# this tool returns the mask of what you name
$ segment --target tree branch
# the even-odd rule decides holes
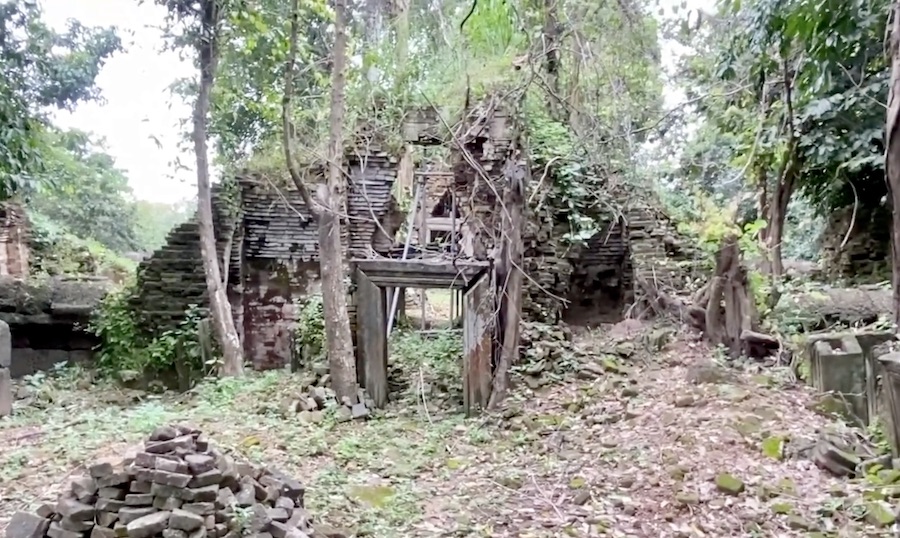
[[[298,46],[299,8],[299,0],[292,0],[290,47],[285,72],[284,94],[282,100],[282,141],[287,167],[291,177],[312,217],[317,219],[320,212],[319,208],[315,205],[308,187],[300,174],[293,156],[293,139],[294,127],[290,118],[294,71]]]

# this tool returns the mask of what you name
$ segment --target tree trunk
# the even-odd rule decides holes
[[[335,212],[327,209],[317,218],[319,241],[320,271],[322,278],[323,302],[327,350],[333,387],[339,401],[349,398],[351,404],[357,402],[357,374],[344,282],[340,220]],[[339,205],[326,193],[321,193],[328,198],[320,201],[324,207],[329,208]]]
[[[558,0],[544,0],[544,17],[542,33],[543,37],[544,60],[543,64],[547,79],[547,102],[552,118],[558,121],[564,121],[566,116],[564,105],[561,101],[560,70],[560,55],[559,50],[560,32],[558,20]]]
[[[900,1],[895,1],[893,8],[893,18],[891,26],[890,45],[892,62],[888,105],[886,121],[886,143],[885,166],[886,178],[892,210],[891,245],[893,304],[893,320],[896,325],[900,325],[900,132],[898,132],[898,120],[900,120]]]
[[[327,353],[333,388],[339,401],[348,401],[351,405],[358,400],[356,368],[344,280],[345,274],[343,244],[341,238],[341,215],[345,213],[343,199],[343,160],[344,70],[346,59],[346,0],[335,0],[335,41],[333,51],[333,77],[331,95],[329,143],[326,156],[327,164],[327,183],[318,187],[315,202],[294,160],[291,135],[293,128],[290,117],[294,69],[298,48],[299,18],[299,0],[292,0],[290,47],[285,73],[285,83],[282,104],[282,141],[288,171],[308,210],[318,224],[320,271],[322,281]]]
[[[766,224],[764,239],[766,250],[766,267],[771,283],[771,290],[766,305],[771,309],[776,306],[781,297],[780,286],[784,275],[782,242],[784,237],[784,227],[786,219],[789,201],[793,193],[796,175],[799,171],[799,164],[797,160],[795,147],[793,143],[786,158],[790,160],[785,166],[784,171],[779,177],[777,184],[767,205]]]
[[[335,0],[335,39],[333,51],[333,73],[331,93],[329,142],[327,151],[328,175],[326,188],[319,190],[319,201],[323,209],[318,216],[320,247],[320,261],[323,289],[323,304],[326,326],[326,341],[333,386],[339,401],[349,399],[351,404],[357,402],[357,376],[344,279],[343,247],[341,239],[341,219],[343,205],[343,146],[344,92],[346,52],[346,33],[345,29],[346,11],[345,0]]]
[[[493,373],[492,389],[488,407],[494,409],[504,400],[508,389],[510,368],[514,365],[519,354],[521,314],[522,310],[523,274],[521,269],[523,262],[523,244],[522,237],[525,187],[524,178],[518,176],[520,169],[516,165],[517,159],[511,158],[507,163],[505,173],[508,183],[504,204],[506,208],[503,217],[502,245],[496,272],[497,278],[503,281],[496,283],[500,303],[498,319],[501,324],[499,328],[500,349],[498,361]]]
[[[212,210],[207,141],[207,118],[210,102],[210,95],[214,80],[217,61],[215,0],[207,0],[203,3],[202,36],[198,46],[200,58],[200,80],[198,94],[193,114],[193,139],[197,165],[198,203],[199,231],[202,257],[212,317],[223,354],[222,374],[229,376],[243,375],[243,356],[229,301],[223,284],[222,273],[218,260]]]

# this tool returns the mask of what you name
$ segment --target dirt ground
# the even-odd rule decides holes
[[[307,484],[307,506],[319,520],[376,537],[574,537],[889,536],[890,532],[867,525],[859,498],[862,486],[826,475],[806,459],[781,459],[762,448],[774,436],[798,446],[815,439],[819,431],[843,426],[811,410],[814,394],[804,387],[783,387],[773,372],[751,366],[725,368],[710,366],[717,353],[688,337],[670,343],[657,355],[612,359],[598,351],[584,356],[608,373],[596,376],[574,375],[533,390],[520,383],[502,414],[467,419],[446,403],[429,401],[428,389],[413,384],[408,396],[366,422],[338,423],[330,417],[311,425],[284,409],[299,385],[298,377],[281,371],[205,383],[187,395],[152,396],[88,383],[76,376],[54,380],[32,380],[34,399],[12,418],[0,422],[0,530],[13,512],[55,497],[65,479],[99,456],[121,454],[158,424],[177,421],[199,426],[218,444],[238,450],[251,459],[279,466]],[[586,350],[606,349],[597,336],[601,332],[579,334],[577,345]],[[742,484],[741,491],[726,492],[715,483],[726,472]]]

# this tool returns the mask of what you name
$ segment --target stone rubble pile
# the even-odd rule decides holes
[[[162,426],[155,430],[139,452],[117,464],[104,460],[88,466],[88,475],[74,478],[55,504],[44,504],[35,513],[17,512],[6,529],[6,538],[239,538],[244,535],[259,538],[347,538],[347,533],[335,529],[313,526],[310,516],[304,507],[304,485],[279,471],[248,463],[237,462],[212,446],[200,431],[186,426]]]
[[[555,361],[565,358],[574,351],[571,329],[567,326],[559,324],[549,324],[538,322],[522,321],[520,325],[520,358],[524,364],[542,363],[550,367]]]

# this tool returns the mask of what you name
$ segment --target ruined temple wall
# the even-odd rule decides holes
[[[276,188],[262,177],[248,175],[240,179],[242,206],[242,249],[240,261],[240,302],[242,310],[242,327],[245,358],[258,370],[279,368],[289,363],[292,338],[299,316],[300,303],[311,290],[316,290],[319,282],[318,263],[319,255],[317,226],[304,205],[302,198],[296,189]]]
[[[3,275],[0,279],[0,319],[9,325],[11,336],[11,352],[10,375],[15,378],[51,369],[59,363],[76,364],[87,364],[92,361],[95,347],[99,342],[97,337],[86,330],[91,313],[110,289],[112,283],[104,278],[79,278],[57,277],[38,280]]]
[[[571,286],[568,297],[570,301],[565,310],[565,320],[574,323],[590,323],[596,321],[618,321],[623,316],[626,305],[631,301],[633,294],[633,279],[628,229],[623,218],[610,218],[593,237],[582,246],[571,250],[566,257],[571,266]]]
[[[0,275],[6,275],[24,277],[29,274],[29,266],[30,250],[28,242],[30,228],[26,213],[21,205],[14,202],[8,201],[0,205]]]
[[[398,174],[399,164],[398,159],[377,148],[369,148],[364,155],[354,153],[347,156],[350,186],[348,190],[347,202],[349,241],[349,250],[352,257],[367,258],[372,256],[373,252],[385,253],[392,245],[392,241],[402,219],[397,220],[397,209],[392,192]]]
[[[300,193],[292,186],[277,187],[262,177],[247,175],[239,180],[242,202],[240,272],[239,290],[245,356],[257,370],[280,368],[289,363],[292,338],[298,323],[302,301],[311,294],[320,293],[318,227],[305,207]],[[398,226],[394,224],[396,207],[391,192],[397,173],[397,160],[380,151],[371,150],[365,155],[354,153],[347,156],[349,187],[347,194],[347,216],[342,236],[346,252],[352,257],[370,258],[374,252],[386,252],[392,245],[392,238]],[[356,322],[352,296],[348,302],[352,323]]]
[[[856,215],[853,207],[847,207],[831,212],[822,235],[822,264],[825,276],[831,280],[846,279],[862,284],[878,282],[891,279],[890,246],[891,212],[887,206],[880,204],[868,208],[865,204],[859,204],[856,208]],[[847,235],[852,221],[854,227]]]
[[[300,320],[302,300],[312,294],[321,292],[318,263],[293,259],[287,260],[246,260],[244,266],[246,276],[243,282],[243,341],[245,356],[257,370],[281,368],[290,362],[294,333]]]
[[[149,333],[154,334],[176,327],[184,318],[185,311],[192,305],[208,307],[208,298],[200,244],[199,225],[196,215],[192,219],[177,226],[168,234],[166,244],[157,250],[148,258],[139,264],[137,272],[137,291],[130,300],[131,306],[140,318],[143,326]],[[233,238],[235,221],[222,196],[221,187],[217,184],[213,189],[213,203],[214,225],[217,247],[217,257],[222,261],[225,250],[229,249],[231,259],[235,245]],[[234,284],[236,274],[229,273],[229,282]]]

